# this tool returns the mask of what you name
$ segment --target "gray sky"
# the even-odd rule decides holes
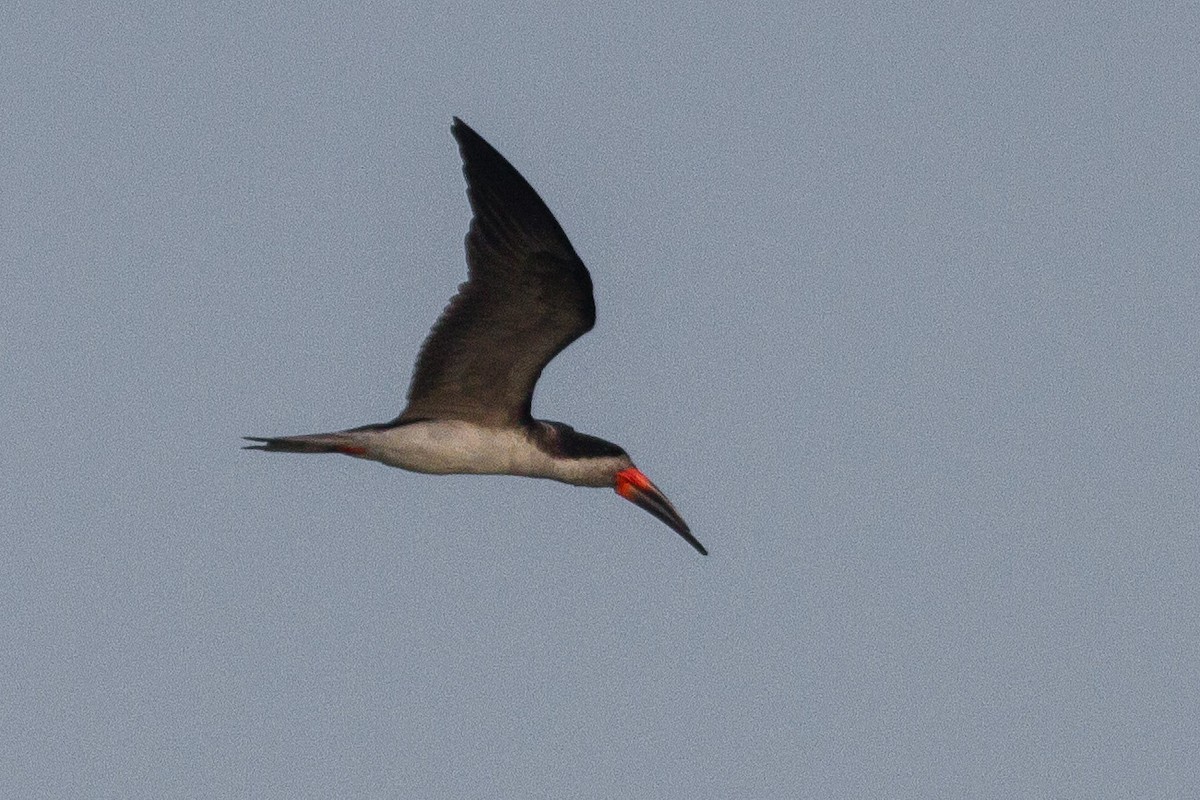
[[[1200,269],[1200,19],[1194,9],[865,4],[729,10],[474,5],[427,10],[341,4],[242,6],[19,4],[0,12],[1,307],[0,797],[1180,797],[1200,794]],[[342,457],[270,456],[238,450],[240,436],[313,432],[390,419],[400,410],[416,348],[465,273],[462,242],[469,216],[450,118],[459,114],[512,160],[546,199],[593,273],[599,324],[545,372],[534,413],[619,442],[670,496],[713,555],[703,560],[665,526],[610,492],[509,477],[424,477]]]

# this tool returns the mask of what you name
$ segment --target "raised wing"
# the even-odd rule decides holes
[[[495,149],[457,117],[451,129],[462,153],[469,200],[474,214],[466,239],[468,276],[431,331],[420,352],[408,396],[409,404],[396,423],[425,418],[451,418],[498,426],[518,424],[530,418],[533,389],[545,365],[565,347],[592,328],[596,318],[590,275],[547,206],[519,172]]]

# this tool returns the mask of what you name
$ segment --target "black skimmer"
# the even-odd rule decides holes
[[[267,438],[249,437],[247,449],[300,453],[341,453],[416,472],[439,474],[503,474],[546,478],[584,487],[609,487],[666,523],[701,554],[708,554],[669,500],[635,465],[621,446],[574,430],[566,424],[533,419],[530,408],[535,385],[545,366],[561,351],[595,325],[595,308],[590,274],[546,204],[524,178],[498,151],[456,116],[451,129],[462,155],[473,218],[465,241],[469,275],[430,332],[418,356],[404,411],[395,420],[336,432]]]

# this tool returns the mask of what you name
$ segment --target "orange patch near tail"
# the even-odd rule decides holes
[[[354,457],[365,457],[367,452],[365,447],[358,445],[344,445],[339,447],[339,452]]]

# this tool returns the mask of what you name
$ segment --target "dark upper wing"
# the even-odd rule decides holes
[[[590,276],[557,221],[536,192],[504,157],[457,117],[451,129],[461,150],[469,198],[474,214],[466,239],[468,281],[462,284],[423,344],[409,391],[409,404],[397,421],[425,418],[455,418],[493,425],[515,424],[529,418],[533,389],[543,368],[555,355],[594,326],[595,309]]]

